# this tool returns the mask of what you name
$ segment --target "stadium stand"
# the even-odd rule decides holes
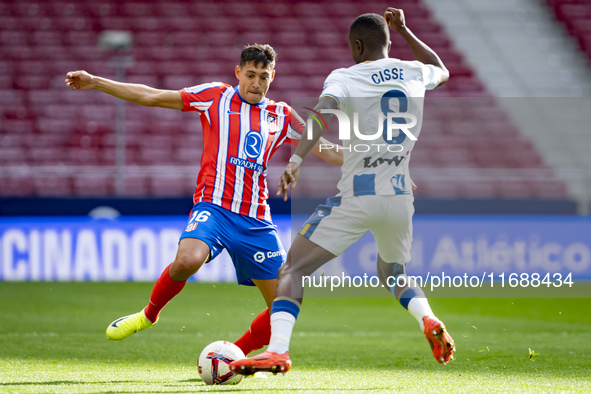
[[[117,69],[111,58],[122,54],[97,49],[98,35],[106,29],[133,31],[133,48],[126,54],[134,61],[127,71],[127,81],[170,89],[178,89],[213,80],[234,82],[233,69],[242,48],[246,43],[267,42],[278,51],[277,77],[270,90],[269,98],[289,102],[294,97],[318,97],[324,79],[333,69],[352,65],[346,40],[349,24],[356,15],[367,12],[383,12],[383,3],[347,1],[333,2],[189,2],[154,1],[130,2],[88,0],[83,2],[12,0],[0,4],[0,196],[116,196],[116,139],[115,130],[116,100],[98,92],[71,92],[62,84],[66,71],[80,69],[115,79]],[[434,198],[567,199],[566,186],[543,161],[537,151],[510,121],[422,1],[407,0],[396,2],[406,12],[408,24],[418,36],[437,51],[451,72],[451,81],[428,95],[423,130],[413,156],[411,169],[419,186],[417,197]],[[200,127],[197,115],[130,105],[125,106],[125,196],[183,196],[191,193],[199,164]],[[550,1],[579,38],[583,48],[591,48],[589,19],[579,20],[580,12],[591,13],[588,6],[571,1]],[[323,167],[321,171],[306,170],[308,175],[298,186],[312,196],[334,193],[338,170]],[[270,182],[275,182],[291,152],[283,147],[272,163]],[[413,60],[413,55],[402,40],[393,37],[391,56]],[[310,166],[322,165],[316,160],[310,160]]]

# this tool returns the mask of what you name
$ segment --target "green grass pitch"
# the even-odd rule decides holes
[[[189,284],[165,309],[158,325],[120,342],[108,341],[104,333],[106,326],[115,318],[141,310],[147,299],[152,285],[145,283],[0,283],[0,392],[17,393],[118,393],[139,392],[144,393],[222,391],[267,393],[272,392],[465,392],[482,391],[505,392],[591,392],[591,317],[588,299],[431,299],[431,305],[456,340],[456,359],[446,366],[437,365],[415,320],[392,299],[306,299],[291,344],[292,370],[285,375],[245,378],[238,386],[206,386],[199,378],[195,362],[202,348],[215,340],[235,340],[248,326],[251,320],[264,306],[256,289],[227,284]],[[530,360],[529,348],[536,353]]]

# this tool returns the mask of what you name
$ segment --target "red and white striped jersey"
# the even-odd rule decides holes
[[[194,202],[207,201],[239,214],[251,217],[271,221],[270,210],[266,202],[269,194],[267,186],[267,164],[270,158],[283,143],[298,141],[304,129],[304,123],[291,109],[287,104],[266,99],[256,105],[250,104],[242,99],[238,93],[238,89],[218,81],[187,88],[181,90],[184,107],[183,111],[196,111],[200,114],[204,137],[200,171],[198,175],[194,198]]]

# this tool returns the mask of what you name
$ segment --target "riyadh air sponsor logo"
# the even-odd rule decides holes
[[[260,251],[255,253],[254,256],[254,260],[259,263],[263,262],[266,258],[272,258],[284,255],[286,253],[282,250],[278,250],[280,251],[268,251],[265,256],[265,253]]]
[[[259,173],[264,173],[264,166],[255,162],[249,161],[245,159],[234,157],[230,157],[228,161],[229,163],[230,164],[245,168],[245,169],[249,169]]]
[[[262,151],[263,139],[261,135],[258,131],[252,130],[247,133],[245,138],[244,145],[244,150],[248,158],[257,159],[260,155]]]

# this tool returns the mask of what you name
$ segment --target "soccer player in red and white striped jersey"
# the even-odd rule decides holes
[[[290,107],[283,103],[277,103],[265,98],[255,105],[248,103],[232,86],[221,83],[209,83],[181,90],[184,111],[196,111],[201,114],[204,137],[204,148],[194,201],[207,201],[239,214],[266,220],[270,220],[269,208],[266,202],[268,195],[266,180],[266,171],[268,160],[283,143],[298,140],[303,130],[303,122],[292,112]]]
[[[94,89],[137,104],[187,111],[197,111],[201,119],[204,137],[203,154],[190,219],[181,237],[175,260],[162,273],[153,288],[148,305],[140,312],[116,320],[107,327],[107,337],[116,340],[124,339],[136,332],[153,326],[157,321],[161,310],[184,286],[187,280],[204,264],[212,260],[224,249],[228,251],[236,269],[238,283],[258,286],[269,308],[275,296],[278,268],[285,262],[286,254],[280,242],[267,205],[267,165],[270,158],[283,143],[296,141],[303,130],[303,123],[287,104],[281,102],[275,103],[265,97],[274,76],[275,52],[269,45],[256,44],[243,48],[240,64],[235,67],[235,74],[239,82],[237,87],[218,82],[199,85],[177,91],[155,89],[144,85],[117,82],[81,71],[68,72],[65,82],[72,90],[87,90]],[[270,316],[267,308],[254,319],[248,331],[235,343],[247,354],[268,344],[270,337]],[[342,165],[342,153],[319,149],[320,141],[312,151],[331,164]]]

